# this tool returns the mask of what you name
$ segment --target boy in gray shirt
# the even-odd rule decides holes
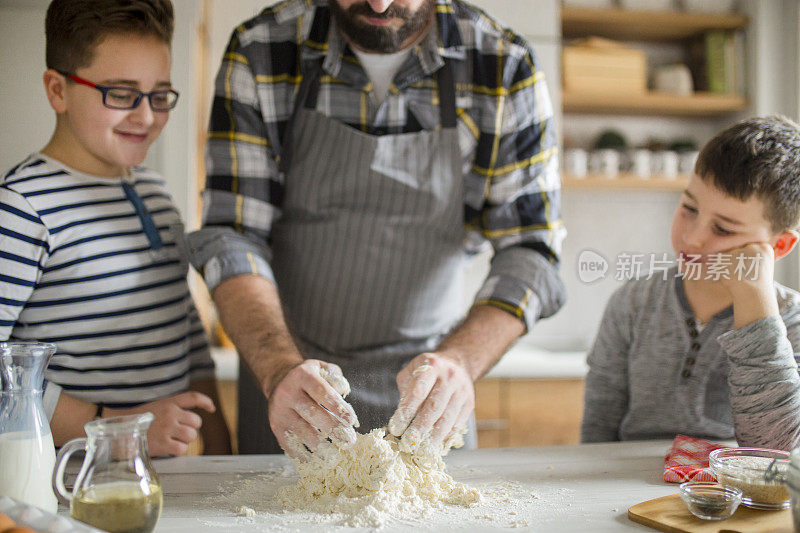
[[[775,116],[745,120],[720,133],[703,148],[672,222],[671,241],[679,261],[665,274],[630,281],[615,292],[607,306],[595,343],[590,353],[581,436],[583,442],[670,438],[679,433],[715,439],[736,439],[740,445],[787,449],[800,445],[800,377],[796,352],[800,346],[800,294],[774,282],[774,262],[790,253],[799,239],[795,229],[800,221],[800,126],[787,119]]]

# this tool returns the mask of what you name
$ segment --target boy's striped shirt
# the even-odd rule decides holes
[[[128,407],[187,390],[190,381],[213,376],[213,366],[206,337],[188,289],[186,277],[188,267],[183,225],[160,177],[142,168],[133,168],[128,178],[102,178],[78,173],[41,154],[34,154],[0,179],[0,339],[46,341],[59,346],[46,371],[45,406],[49,417],[53,412],[61,390],[77,398],[114,407]],[[138,194],[158,230],[149,236],[126,188]]]

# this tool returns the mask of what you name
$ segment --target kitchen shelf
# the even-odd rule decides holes
[[[725,14],[691,13],[672,11],[647,11],[612,9],[581,8],[564,6],[561,11],[562,33],[563,38],[583,37],[590,35],[620,40],[659,41],[671,41],[685,39],[700,35],[710,30],[742,30],[748,25],[748,17],[740,14]]]
[[[582,179],[565,174],[562,178],[563,189],[601,189],[612,190],[627,189],[673,191],[683,191],[688,184],[689,176],[681,176],[672,179],[658,176],[652,176],[648,178],[640,178],[632,174],[624,173],[615,178],[611,178],[591,174]]]
[[[705,92],[696,92],[688,96],[652,91],[638,95],[609,93],[569,92],[564,91],[562,98],[564,112],[571,113],[604,114],[649,115],[692,117],[711,117],[720,116],[745,109],[747,105],[747,99],[741,95],[727,94],[717,94]]]

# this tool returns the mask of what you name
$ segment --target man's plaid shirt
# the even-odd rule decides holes
[[[301,79],[301,61],[325,58],[316,110],[371,135],[411,133],[441,127],[435,73],[443,64],[445,57],[452,59],[457,95],[458,127],[465,185],[464,216],[467,249],[488,240],[495,250],[491,271],[475,302],[499,306],[524,320],[529,329],[538,318],[552,315],[564,302],[564,288],[556,269],[565,232],[560,217],[560,183],[553,111],[543,74],[526,42],[474,7],[458,0],[436,0],[436,25],[415,48],[398,73],[383,104],[374,102],[371,81],[333,23],[326,0],[288,0],[266,9],[234,31],[217,77],[207,145],[207,187],[204,194],[204,228],[191,236],[194,264],[202,269],[210,289],[229,277],[252,272],[272,279],[269,244],[271,224],[280,214],[285,181],[277,169],[284,135]]]

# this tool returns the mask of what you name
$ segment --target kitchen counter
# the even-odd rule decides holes
[[[513,346],[486,375],[487,378],[514,378],[537,379],[563,379],[584,378],[589,370],[586,361],[587,352],[579,351],[548,351],[525,344],[520,343]]]
[[[515,494],[523,496],[510,512],[503,510],[508,501],[489,508],[460,509],[454,517],[434,515],[425,522],[388,523],[384,531],[432,530],[441,531],[472,531],[505,530],[511,527],[540,531],[580,532],[654,531],[627,519],[627,509],[637,503],[677,492],[677,485],[663,483],[663,458],[671,441],[654,441],[523,448],[486,449],[456,452],[447,457],[448,472],[457,480],[484,489],[503,485],[513,486]],[[165,494],[164,509],[155,532],[196,533],[217,531],[234,532],[267,531],[331,531],[332,524],[314,524],[297,518],[293,512],[267,511],[271,498],[264,498],[264,506],[252,505],[258,513],[252,517],[237,516],[236,498],[222,496],[225,491],[247,493],[248,480],[269,474],[277,487],[292,483],[297,479],[293,468],[284,456],[228,456],[224,457],[185,457],[155,460],[155,467],[161,478]],[[356,528],[337,528],[342,531],[356,531]]]

